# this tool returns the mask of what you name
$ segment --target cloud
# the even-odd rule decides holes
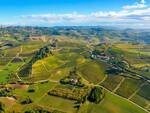
[[[80,21],[85,18],[86,18],[86,15],[79,14],[75,12],[71,13],[65,14],[48,14],[34,15],[24,15],[20,17],[23,18],[28,18],[32,19],[36,21],[36,20],[39,21],[39,20],[45,22],[45,21],[50,23],[61,22],[65,22],[65,21],[69,22]]]
[[[141,0],[140,3],[137,3],[137,2],[132,5],[129,5],[123,6],[123,9],[127,10],[134,9],[144,8],[148,6],[144,3],[146,3],[145,0]]]
[[[122,10],[117,12],[116,11],[104,12],[101,11],[89,14],[70,13],[66,14],[49,14],[33,15],[25,15],[21,16],[21,18],[26,19],[31,19],[35,21],[53,23],[60,23],[64,22],[73,23],[77,23],[84,22],[82,23],[91,22],[99,22],[103,21],[101,22],[107,21],[105,22],[111,21],[109,22],[116,21],[120,21],[118,20],[123,21],[121,20],[125,21],[134,20],[132,21],[140,20],[144,20],[145,16],[146,18],[150,17],[150,8],[145,8],[147,9],[140,9],[139,11],[139,9],[131,11]]]
[[[105,12],[103,11],[93,12],[89,14],[83,14],[75,12],[71,13],[60,14],[56,14],[48,13],[50,14],[28,15],[24,15],[20,16],[21,20],[23,20],[24,23],[35,25],[45,25],[49,26],[58,25],[109,25],[127,27],[139,27],[141,28],[142,26],[146,28],[149,27],[150,29],[150,7],[146,5],[146,4],[145,0],[142,0],[138,3],[133,4],[135,5],[130,5],[124,6],[122,10],[118,11],[109,11]]]
[[[133,5],[128,5],[123,7],[123,9],[132,9],[143,8],[148,7],[144,4],[137,4]]]
[[[144,4],[147,2],[145,0],[141,0],[141,3]]]

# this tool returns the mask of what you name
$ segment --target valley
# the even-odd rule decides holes
[[[0,43],[0,105],[3,106],[2,112],[11,113],[34,113],[38,112],[51,113],[146,113],[150,112],[150,49],[150,45],[145,43],[135,43],[129,40],[129,42],[116,39],[99,37],[87,34],[83,36],[86,30],[85,29],[73,28],[62,31],[61,27],[57,32],[63,33],[58,35],[40,34],[30,33],[31,30],[24,32],[32,36],[24,37],[27,36],[20,33],[19,38],[14,38],[13,33],[8,32],[9,36],[4,36],[7,34],[1,34]],[[72,33],[74,31],[79,30],[80,35],[72,36],[75,34],[64,35],[67,30]],[[37,28],[46,32],[48,28]],[[87,31],[95,31],[92,28]],[[101,33],[108,31],[108,35],[110,31],[105,30]],[[12,28],[20,30],[20,28]],[[50,31],[55,31],[55,28]],[[9,31],[10,28],[6,29]]]

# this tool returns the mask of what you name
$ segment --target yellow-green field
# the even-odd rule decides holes
[[[0,56],[1,61],[0,64],[0,83],[7,83],[8,81],[15,82],[31,82],[35,84],[23,85],[25,84],[14,84],[16,85],[8,84],[8,86],[15,88],[10,93],[14,95],[17,99],[10,97],[0,97],[0,101],[2,101],[6,106],[6,112],[13,112],[13,110],[17,112],[26,110],[35,106],[39,106],[48,109],[56,109],[56,110],[68,113],[146,113],[146,109],[150,111],[149,105],[150,103],[148,93],[150,87],[149,84],[143,84],[143,81],[134,76],[123,73],[116,75],[107,75],[106,71],[111,65],[106,62],[99,60],[94,60],[90,58],[90,51],[95,47],[87,44],[87,42],[82,40],[70,39],[70,37],[65,37],[55,37],[59,40],[58,43],[58,47],[54,48],[51,48],[52,53],[45,57],[37,61],[32,64],[31,75],[24,77],[16,74],[21,68],[24,64],[28,63],[39,49],[46,45],[50,42],[44,42],[40,40],[36,40],[29,42],[23,42],[19,45],[15,47],[2,50],[5,56]],[[99,104],[95,104],[88,101],[81,104],[80,108],[75,108],[77,101],[55,96],[48,95],[48,92],[54,88],[58,85],[61,85],[60,82],[61,79],[69,75],[71,70],[76,67],[77,75],[82,78],[83,82],[88,86],[100,85],[105,88],[105,96],[103,100]],[[119,54],[121,53],[124,58],[129,64],[131,68],[135,68],[134,72],[135,71],[139,73],[142,72],[142,76],[147,77],[146,71],[143,76],[143,72],[137,69],[150,66],[149,57],[150,55],[148,49],[143,45],[135,45],[127,43],[120,43],[112,46],[114,51]],[[34,101],[28,105],[21,105],[20,103],[22,99],[27,98],[25,97],[29,97]],[[34,89],[36,92],[28,92],[29,89]],[[107,50],[111,45],[106,45]],[[140,51],[139,47],[140,48],[144,51]],[[15,76],[9,76],[10,74]]]
[[[104,100],[101,100],[103,101],[99,104],[95,104],[91,103],[88,102],[82,105],[79,111],[79,113],[146,113],[146,111],[144,111],[144,110],[140,108],[136,105],[130,102],[127,102],[129,101],[113,94],[110,94],[112,93],[106,91],[106,94]]]

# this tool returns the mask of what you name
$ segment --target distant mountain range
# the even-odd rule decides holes
[[[2,26],[0,29],[0,35],[1,37],[7,34],[8,34],[13,37],[21,37],[26,38],[32,36],[39,36],[43,35],[52,36],[57,36],[61,35],[74,37],[77,38],[84,38],[86,39],[91,38],[108,39],[114,40],[117,39],[125,41],[143,42],[144,43],[150,44],[150,30],[148,29],[123,29],[112,27],[94,26],[64,26],[46,27],[34,27],[28,26],[24,27],[18,26]]]

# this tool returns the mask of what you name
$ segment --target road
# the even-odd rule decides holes
[[[125,78],[122,78],[122,79],[115,89],[113,90],[114,94],[120,87],[123,82],[124,82]]]

